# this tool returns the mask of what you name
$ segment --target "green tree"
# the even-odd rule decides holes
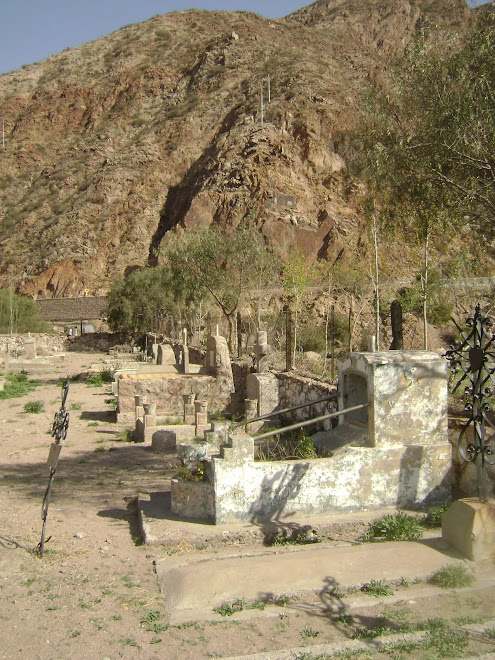
[[[310,285],[314,276],[313,269],[309,267],[304,255],[300,249],[291,249],[288,259],[284,262],[282,270],[281,281],[283,287],[286,293],[286,299],[289,306],[294,313],[293,363],[295,363],[295,358],[297,346],[298,327],[299,315],[305,292]]]
[[[9,333],[40,332],[45,332],[49,331],[49,325],[40,318],[36,304],[33,300],[22,295],[16,294],[10,289],[0,289],[0,333],[4,334]]]
[[[160,331],[163,320],[166,315],[177,313],[176,291],[172,285],[170,271],[162,267],[146,268],[132,271],[127,278],[117,278],[108,296],[108,321],[112,330],[128,332],[132,337],[152,331]]]
[[[482,244],[495,227],[495,93],[495,13],[478,12],[472,24],[463,34],[442,32],[433,26],[422,29],[407,50],[388,82],[374,87],[366,96],[359,129],[353,135],[350,141],[349,163],[351,172],[364,179],[383,228],[391,231],[399,229],[409,242],[415,241],[422,246],[421,266],[416,269],[421,272],[422,312],[424,328],[424,347],[428,346],[427,330],[430,313],[428,308],[429,272],[437,236],[449,234],[461,224],[467,223],[474,232],[475,240]]]
[[[219,308],[227,321],[229,329],[229,345],[232,351],[235,332],[235,319],[243,297],[250,288],[263,286],[271,278],[273,258],[267,249],[262,236],[253,228],[243,226],[233,232],[216,228],[209,228],[200,232],[191,232],[171,238],[160,255],[170,270],[174,285],[184,300],[189,301],[194,297],[200,298],[208,295]]]
[[[400,218],[408,218],[430,226],[432,230],[455,222],[468,222],[471,226],[494,229],[495,221],[495,133],[493,129],[495,112],[495,13],[481,12],[466,35],[440,33],[438,29],[423,30],[407,51],[404,60],[397,66],[393,83],[389,87],[373,88],[367,98],[362,130],[356,133],[358,148],[352,160],[356,171],[374,183],[382,210],[393,225]]]

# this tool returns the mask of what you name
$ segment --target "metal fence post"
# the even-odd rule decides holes
[[[286,315],[286,371],[290,371],[293,370],[293,339],[294,341],[293,333],[293,329],[292,312],[287,306],[283,308]]]

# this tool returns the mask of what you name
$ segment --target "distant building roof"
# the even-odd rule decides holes
[[[84,320],[101,320],[106,318],[107,312],[107,297],[102,296],[98,297],[83,297],[65,298],[39,299],[35,300],[40,316],[47,321],[56,322],[72,322]]]

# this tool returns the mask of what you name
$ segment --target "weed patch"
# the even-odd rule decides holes
[[[29,413],[36,414],[41,413],[45,411],[43,402],[39,400],[35,401],[29,402],[24,405],[23,409],[25,413]]]
[[[363,535],[362,540],[371,542],[376,541],[411,541],[421,539],[423,531],[421,524],[417,519],[402,512],[386,515],[377,521],[370,523],[367,532]]]
[[[393,595],[393,592],[390,585],[384,580],[372,580],[368,583],[366,583],[361,587],[361,591],[371,596],[378,597],[384,596]]]
[[[94,374],[90,374],[86,380],[86,385],[92,387],[101,387],[105,384],[111,383],[113,380],[113,376],[111,371],[104,371]]]
[[[239,599],[231,603],[225,602],[218,607],[212,610],[218,613],[222,616],[231,616],[237,612],[243,611],[245,605],[243,599]]]
[[[21,373],[17,374],[8,374],[6,377],[7,382],[5,384],[4,388],[0,393],[0,399],[4,399],[17,398],[25,395],[31,392],[41,384],[40,381],[28,379],[27,374]]]
[[[442,516],[448,508],[450,504],[445,502],[444,504],[434,507],[429,511],[422,521],[422,525],[427,528],[436,528],[441,527]]]
[[[293,531],[283,530],[283,533],[272,535],[265,540],[265,545],[272,546],[301,545],[317,543],[321,542],[323,540],[315,534],[313,530],[301,530]]]
[[[446,589],[469,587],[474,581],[474,577],[467,570],[465,566],[458,564],[451,564],[441,568],[428,579],[430,583]]]
[[[124,430],[118,433],[116,438],[120,441],[129,442],[133,442],[134,440],[134,433],[132,429],[124,429]]]

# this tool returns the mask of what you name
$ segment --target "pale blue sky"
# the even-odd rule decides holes
[[[6,0],[0,3],[0,74],[19,68],[23,65],[39,61],[68,47],[74,47],[108,34],[127,24],[145,21],[155,15],[194,8],[199,9],[232,11],[239,10],[251,11],[272,18],[282,17],[310,3],[310,0],[107,0]]]
[[[106,0],[5,0],[0,7],[0,73],[11,71],[33,62],[39,61],[68,47],[74,47],[108,34],[125,25],[143,21],[155,15],[192,8],[214,10],[247,10],[272,18],[285,16],[306,5],[311,4],[310,0]],[[491,0],[466,0],[474,6]]]

